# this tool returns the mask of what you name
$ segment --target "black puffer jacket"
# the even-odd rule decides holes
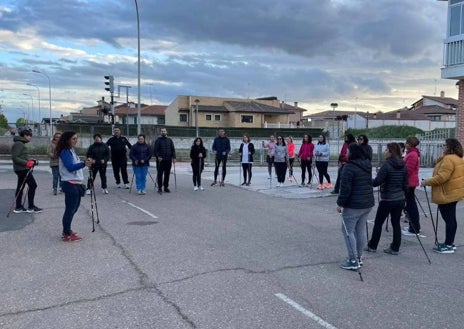
[[[373,181],[373,186],[380,186],[380,190],[381,200],[393,201],[405,199],[405,194],[408,189],[408,174],[407,169],[403,160],[398,158],[388,158],[385,162],[381,167],[376,177]]]
[[[110,157],[110,150],[108,146],[102,142],[96,142],[90,146],[87,151],[87,158],[91,158],[96,161],[95,162],[93,166],[96,167],[105,167]]]
[[[340,183],[340,189],[337,201],[337,205],[344,208],[361,209],[366,209],[374,206],[375,202],[373,194],[372,177],[372,167],[370,161],[366,159],[357,159],[355,160],[350,160],[343,166]]]
[[[154,144],[153,151],[153,155],[157,158],[162,158],[163,160],[170,161],[173,159],[176,159],[176,154],[174,145],[173,141],[169,138],[165,136],[161,136],[156,139],[156,140]]]

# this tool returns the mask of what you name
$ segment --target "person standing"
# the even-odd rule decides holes
[[[384,249],[384,252],[392,255],[398,255],[401,242],[401,230],[400,221],[401,213],[404,207],[405,201],[405,194],[408,189],[408,172],[402,157],[400,147],[397,143],[388,143],[386,151],[386,160],[377,173],[376,177],[373,181],[373,187],[380,186],[380,198],[375,219],[372,235],[366,250],[370,252],[375,252],[377,248],[381,235],[383,225],[389,214],[393,230],[393,241],[387,249]]]
[[[372,209],[375,203],[373,194],[372,177],[372,166],[370,161],[365,157],[361,146],[355,143],[351,143],[348,147],[347,152],[347,161],[341,174],[340,185],[340,189],[337,201],[337,212],[341,213],[343,222],[342,226],[342,230],[346,245],[348,254],[347,260],[341,265],[341,269],[356,270],[363,264],[362,260],[363,250],[367,243],[366,234],[366,224],[368,216]]]
[[[29,157],[27,148],[25,144],[30,142],[32,138],[32,131],[28,129],[21,129],[18,136],[13,137],[14,143],[11,149],[11,153],[14,171],[17,176],[17,187],[15,192],[16,200],[16,206],[13,212],[18,213],[26,212],[31,213],[39,213],[43,210],[35,205],[34,201],[37,184],[32,172],[34,166],[38,165],[38,161]],[[28,207],[26,210],[22,204],[23,189],[27,183],[28,189],[27,195],[28,199]]]
[[[224,186],[224,183],[226,175],[226,166],[228,155],[231,149],[230,141],[226,135],[224,128],[219,130],[219,135],[214,139],[212,147],[213,154],[215,155],[215,163],[214,180],[211,186],[217,185],[217,178],[219,171],[219,167],[222,162],[222,172],[220,186]]]
[[[283,187],[284,185],[286,173],[288,165],[288,153],[287,149],[286,144],[283,137],[279,135],[277,138],[277,143],[275,147],[274,158],[274,164],[277,177],[277,183],[276,187]]]
[[[202,139],[198,136],[194,141],[190,151],[190,155],[192,171],[193,175],[192,178],[194,187],[194,191],[200,190],[204,190],[201,184],[201,174],[204,168],[204,160],[206,157],[206,148],[204,147]]]
[[[131,145],[127,138],[121,135],[121,129],[116,127],[113,132],[114,134],[105,144],[110,147],[111,151],[111,159],[115,181],[118,188],[122,188],[121,183],[120,173],[121,173],[123,184],[124,182],[124,188],[129,189],[129,183],[127,171],[127,149],[131,149]]]
[[[295,158],[295,146],[292,135],[286,138],[286,143],[288,155],[288,161],[289,177],[289,181],[292,182],[293,180],[293,166]]]
[[[76,242],[83,239],[70,229],[74,215],[78,211],[81,201],[81,187],[84,177],[83,168],[87,166],[90,170],[93,160],[89,158],[84,162],[81,161],[75,151],[78,140],[76,133],[72,131],[64,131],[58,143],[56,149],[56,153],[59,158],[59,169],[62,181],[62,188],[65,195],[65,209],[62,220],[63,231],[62,232],[62,241],[67,242]]]
[[[365,157],[370,161],[372,161],[372,157],[373,153],[372,147],[368,144],[369,140],[367,136],[368,135],[362,134],[360,135],[359,135],[357,140],[359,145],[360,145],[363,150]]]
[[[301,187],[305,186],[306,171],[308,174],[308,185],[311,189],[312,175],[312,163],[314,152],[314,145],[312,142],[312,137],[308,134],[304,134],[302,143],[299,151],[297,156],[300,160],[301,174]]]
[[[47,152],[49,159],[49,163],[52,173],[53,180],[52,183],[52,190],[54,195],[57,195],[58,191],[61,191],[61,184],[59,172],[59,160],[55,153],[55,151],[57,143],[61,136],[61,132],[56,132],[53,136],[51,143],[48,145]]]
[[[251,184],[252,172],[253,157],[255,150],[253,143],[251,143],[250,137],[246,134],[244,134],[241,144],[239,148],[239,155],[241,160],[241,164],[243,172],[243,181],[242,186],[244,185],[248,186]]]
[[[91,168],[92,176],[92,184],[94,184],[96,177],[97,173],[99,173],[101,182],[101,186],[104,194],[108,194],[106,172],[107,166],[110,156],[110,150],[108,146],[102,141],[102,137],[100,134],[96,134],[93,136],[94,142],[88,149],[86,154],[87,158],[92,158],[94,161]]]
[[[406,204],[404,209],[407,214],[409,221],[409,227],[404,228],[402,232],[403,235],[408,236],[419,234],[421,229],[418,207],[416,202],[415,189],[419,184],[420,151],[417,147],[419,144],[419,140],[413,136],[407,138],[405,144],[406,154],[403,159],[406,165],[408,172],[408,189],[406,195]]]
[[[339,192],[340,183],[340,179],[342,172],[344,166],[348,160],[347,154],[348,148],[348,146],[352,143],[356,143],[356,141],[355,137],[351,134],[347,134],[345,137],[344,143],[340,152],[338,160],[338,172],[336,181],[334,189],[331,193],[332,194],[338,194]]]
[[[275,136],[271,135],[270,138],[269,142],[262,142],[262,146],[267,152],[266,160],[268,167],[268,172],[269,176],[268,179],[272,179],[272,169],[274,161],[274,155],[276,143],[275,138]]]
[[[154,144],[154,148],[153,155],[155,156],[157,165],[157,173],[158,193],[162,194],[163,190],[162,187],[164,187],[164,192],[170,193],[169,186],[169,181],[172,164],[176,162],[176,156],[174,144],[172,140],[167,136],[167,132],[166,128],[161,128],[160,135],[156,140]]]
[[[328,172],[328,165],[330,154],[330,150],[329,145],[326,141],[325,135],[320,135],[318,139],[318,143],[316,145],[314,150],[314,154],[316,158],[316,167],[318,171],[319,175],[319,184],[317,187],[318,190],[320,190],[332,188],[332,186]],[[327,184],[323,186],[323,180],[325,176]]]
[[[146,194],[145,187],[146,189],[146,177],[148,173],[149,164],[152,154],[150,146],[146,143],[144,134],[139,134],[137,137],[137,143],[132,146],[130,150],[129,156],[132,161],[133,169],[135,177],[137,193],[140,195]]]
[[[445,239],[444,243],[439,243],[433,249],[433,251],[443,254],[455,252],[454,241],[457,229],[456,212],[456,203],[464,198],[464,170],[463,149],[461,144],[457,139],[448,138],[443,146],[443,155],[437,159],[437,162],[434,168],[432,177],[421,181],[421,187],[432,186],[432,201],[438,205],[438,209],[445,223]]]

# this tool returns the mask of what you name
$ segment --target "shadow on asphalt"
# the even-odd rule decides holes
[[[14,189],[2,189],[0,192],[0,232],[20,230],[34,221],[34,217],[32,214],[24,213],[16,214],[12,212],[8,218],[7,214],[13,202],[14,198]]]

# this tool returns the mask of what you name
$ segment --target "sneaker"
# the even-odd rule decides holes
[[[194,186],[193,190],[196,191],[198,191],[198,187],[196,186]]]
[[[57,189],[53,189],[53,195],[57,195],[58,194]]]
[[[453,243],[452,248],[454,250],[456,250],[456,247]]]
[[[399,253],[399,251],[395,251],[391,249],[391,247],[388,248],[383,250],[384,252],[385,253],[393,255],[398,255]]]
[[[103,189],[103,193],[105,194],[109,194],[109,193],[108,189],[104,188],[106,189]]]
[[[215,182],[211,183],[211,186],[217,185],[217,181],[213,181]]]
[[[20,213],[27,212],[27,210],[23,207],[18,207],[20,208],[16,208],[12,211],[15,213]]]
[[[371,253],[375,253],[376,251],[376,249],[371,248],[368,246],[367,245],[364,249],[364,251],[371,252]]]
[[[30,213],[38,213],[42,212],[43,209],[35,206],[32,207],[27,209],[27,212]]]
[[[62,241],[67,242],[77,242],[82,240],[82,238],[77,235],[77,234],[73,232],[69,235],[62,235]]]
[[[220,184],[221,187],[224,187],[225,185],[224,181],[221,181]]]
[[[130,185],[127,183],[125,184],[124,185],[125,190],[126,189],[130,189]]]
[[[332,184],[330,183],[328,183],[324,185],[324,189],[328,189],[332,188]]]
[[[205,189],[201,186],[199,186],[199,189],[202,191]]]
[[[412,232],[409,231],[409,228],[406,228],[402,230],[402,235],[407,236],[415,236],[416,234]]]
[[[339,266],[343,269],[350,270],[355,270],[359,269],[360,266],[357,260],[351,260],[347,259]]]
[[[317,187],[318,190],[323,190],[324,188],[322,184],[319,184]]]
[[[145,190],[141,190],[141,194],[144,195],[146,194],[146,191]]]
[[[142,194],[142,191],[141,190],[137,190],[137,194],[140,195]]]
[[[169,193],[172,191],[168,190],[170,189],[166,187],[165,189],[164,187],[164,192]]]
[[[121,188],[122,187],[121,184],[117,183],[116,186],[117,184],[117,188]]]
[[[246,185],[246,186],[250,186],[251,184],[249,181]]]
[[[303,183],[302,183],[298,186],[300,187],[304,187],[307,186]]]
[[[363,266],[363,261],[362,257],[358,257],[357,260],[360,267]]]
[[[443,243],[440,243],[432,249],[435,252],[443,254],[450,254],[455,252],[452,245],[447,245]]]
[[[87,190],[86,191],[86,195],[91,195],[91,190],[89,189]]]
[[[240,185],[243,186],[247,185],[246,184],[246,182],[244,182]]]

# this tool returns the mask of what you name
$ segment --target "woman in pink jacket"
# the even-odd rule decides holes
[[[312,142],[312,138],[309,134],[305,134],[297,156],[300,160],[301,172],[301,187],[305,186],[306,170],[308,173],[308,186],[311,187],[312,175],[311,169],[312,165],[313,153],[314,149],[314,145]]]
[[[406,195],[406,201],[405,212],[407,213],[409,220],[409,227],[405,227],[401,234],[407,236],[419,234],[421,229],[420,225],[418,208],[417,206],[415,192],[416,187],[419,186],[419,176],[420,156],[420,152],[417,147],[419,144],[419,140],[415,137],[408,137],[405,144],[406,154],[403,159],[406,165],[408,172],[408,189]]]

